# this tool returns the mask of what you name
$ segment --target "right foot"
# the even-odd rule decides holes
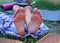
[[[25,16],[25,11],[23,7],[21,9],[20,7],[19,13],[16,14],[14,18],[14,23],[16,28],[17,34],[22,35],[20,36],[24,36],[24,28]]]
[[[39,10],[35,8],[34,10],[33,8],[33,15],[32,15],[30,23],[28,25],[28,33],[35,33],[38,29],[42,22],[42,18]]]

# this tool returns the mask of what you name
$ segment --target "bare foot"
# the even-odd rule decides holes
[[[38,29],[42,22],[42,18],[40,12],[36,7],[34,10],[33,8],[33,12],[30,23],[28,25],[28,32],[31,33],[35,33]]]
[[[25,16],[25,11],[23,7],[22,6],[17,14],[16,14],[14,19],[14,23],[16,27],[17,33],[18,34],[22,36],[24,36],[24,28]]]

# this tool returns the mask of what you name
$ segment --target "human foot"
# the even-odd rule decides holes
[[[25,16],[25,11],[23,7],[21,9],[20,7],[19,13],[17,13],[14,19],[14,23],[17,31],[17,35],[18,34],[22,36],[24,36],[24,28]]]
[[[28,25],[28,33],[35,33],[38,29],[42,22],[42,18],[40,12],[36,7],[34,10],[33,8],[33,12],[30,23]]]
[[[14,11],[13,19],[14,18],[15,18],[18,13],[19,13],[20,9],[18,9]]]

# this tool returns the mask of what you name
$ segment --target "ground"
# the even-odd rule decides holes
[[[60,35],[60,22],[59,21],[47,21],[45,20],[43,21],[44,24],[47,25],[50,29],[49,29],[49,33],[55,33]],[[25,38],[18,38],[10,35],[4,35],[0,33],[0,37],[4,37],[4,38],[10,38],[10,39],[20,40],[23,41],[24,43],[34,43],[45,35],[40,36],[39,38],[35,39],[30,36]],[[3,0],[4,1],[0,0],[0,6],[1,4],[8,3],[12,2],[12,0],[8,0],[6,1],[6,0]],[[4,11],[0,9],[0,11],[6,12],[5,13],[7,13],[7,12]],[[46,34],[45,34],[46,35]]]

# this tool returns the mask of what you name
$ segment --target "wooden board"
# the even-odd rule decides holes
[[[56,34],[51,33],[47,35],[35,43],[60,43],[60,36]]]
[[[10,39],[0,38],[0,43],[23,43],[21,41],[15,40]]]

